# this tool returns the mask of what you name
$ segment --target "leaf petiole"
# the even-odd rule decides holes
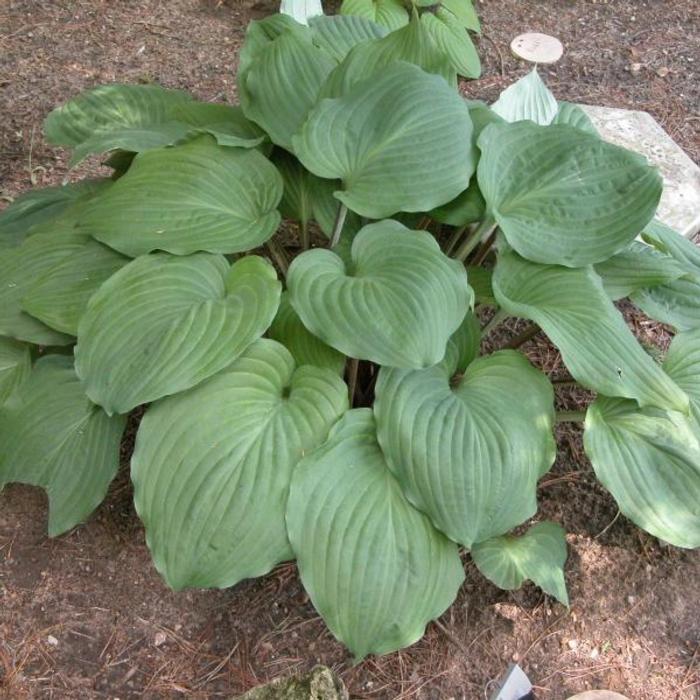
[[[330,241],[329,246],[332,250],[339,242],[348,211],[348,208],[344,203],[340,203]]]
[[[586,411],[581,410],[577,411],[557,411],[555,418],[556,423],[573,422],[584,422],[586,415]]]
[[[473,234],[466,239],[458,248],[454,256],[457,259],[464,262],[471,252],[481,243],[489,238],[497,226],[497,223],[493,217],[487,216],[479,225]]]

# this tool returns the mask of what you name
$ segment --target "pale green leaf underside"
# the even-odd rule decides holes
[[[510,251],[499,256],[493,280],[494,292],[499,305],[510,314],[536,321],[559,349],[565,364],[573,376],[586,387],[611,396],[621,396],[635,399],[642,404],[686,411],[689,399],[642,348],[605,292],[601,280],[591,267],[575,269],[556,266],[545,266],[525,260]]]
[[[529,120],[539,125],[549,125],[555,118],[559,110],[559,106],[556,99],[539,76],[537,69],[533,68],[529,73],[505,89],[490,109],[508,122],[516,122],[524,120]]]
[[[452,226],[459,227],[482,220],[485,214],[485,202],[478,186],[476,179],[472,179],[469,186],[466,190],[451,201],[429,212],[429,216],[439,222]]]
[[[0,407],[8,398],[24,381],[28,376],[31,369],[31,356],[29,346],[25,344],[10,338],[0,337]]]
[[[428,622],[438,617],[453,601],[464,577],[456,545],[434,529],[429,520],[406,501],[397,482],[388,469],[376,440],[374,420],[370,409],[356,409],[347,413],[331,432],[328,442],[300,462],[293,474],[287,510],[287,527],[292,548],[297,558],[301,579],[313,603],[333,634],[349,648],[357,661],[369,654],[383,654],[408,646],[421,637]]]
[[[461,98],[438,76],[428,75],[415,66],[400,62],[390,66],[380,75],[358,84],[344,97],[324,100],[313,110],[299,135],[294,138],[294,149],[304,166],[320,177],[341,179],[344,185],[336,195],[349,209],[369,218],[384,218],[398,211],[426,211],[452,200],[466,188],[474,168],[470,147],[471,125],[468,109]]]
[[[698,425],[682,413],[651,408],[639,408],[633,401],[599,396],[587,411],[584,436],[584,445],[597,477],[615,498],[622,513],[644,530],[676,546],[688,548],[700,547],[700,443],[697,437]]]
[[[95,240],[87,239],[81,247],[62,258],[48,270],[35,278],[27,287],[21,302],[22,309],[55,330],[74,336],[77,335],[79,322],[86,309],[89,299],[109,277],[126,264],[129,259]]]
[[[511,590],[519,588],[526,579],[531,580],[544,591],[568,607],[569,602],[563,570],[567,555],[565,532],[559,525],[551,522],[542,522],[534,525],[523,535],[518,537],[510,536],[498,537],[476,545],[471,552],[475,564],[482,574],[502,589]]]
[[[352,48],[358,44],[369,40],[385,37],[388,32],[387,28],[365,17],[350,15],[340,16],[320,16],[312,18],[309,21],[314,43],[335,59],[337,62],[341,62]]]
[[[383,26],[392,31],[400,28],[409,22],[409,17],[408,13],[401,0],[343,0],[340,10],[340,15],[354,15],[365,18]]]
[[[227,369],[187,392],[161,400],[149,408],[139,428],[132,465],[136,509],[145,525],[147,542],[158,570],[172,588],[197,587],[230,587],[242,579],[264,575],[280,562],[293,558],[285,527],[285,509],[291,474],[299,459],[324,441],[330,428],[348,407],[347,388],[337,374],[315,367],[296,368],[290,353],[276,341],[262,340],[255,342]]]
[[[553,391],[545,376],[531,366],[523,356],[513,351],[501,351],[472,362],[456,385],[451,379],[457,368],[455,364],[414,371],[382,368],[377,383],[374,409],[377,417],[378,439],[390,467],[411,503],[429,516],[435,526],[455,541],[469,548],[475,543],[505,533],[534,515],[537,509],[536,496],[537,481],[551,466],[555,457]]]
[[[292,136],[300,129],[312,107],[316,104],[321,87],[327,76],[336,65],[336,60],[312,43],[309,36],[287,31],[272,41],[261,50],[244,75],[246,98],[244,105],[245,115],[264,129],[274,143],[292,151]]]
[[[344,355],[326,344],[310,332],[306,328],[290,303],[288,292],[283,292],[277,314],[268,332],[269,337],[283,344],[291,354],[298,366],[307,365],[330,369],[336,374],[342,375],[347,361]]]
[[[579,106],[575,104],[563,101],[558,101],[558,110],[551,124],[567,124],[598,137],[598,131],[585,111]]]
[[[652,247],[638,241],[633,241],[627,248],[595,266],[596,273],[601,277],[605,290],[612,300],[616,300],[629,296],[635,292],[646,287],[654,287],[677,279],[686,274],[684,268],[671,257],[661,253]]]
[[[569,125],[538,126],[530,122],[520,122],[513,124],[493,124],[485,129],[479,140],[482,156],[478,168],[478,182],[487,205],[511,246],[524,257],[534,261],[577,267],[602,261],[621,250],[641,232],[653,216],[661,196],[662,182],[658,171],[648,165],[642,156],[607,143],[594,136]]]
[[[126,420],[125,416],[110,417],[88,400],[73,370],[72,357],[49,355],[38,360],[29,377],[0,410],[0,488],[11,481],[41,486],[49,496],[49,535],[56,536],[84,521],[103,499],[119,465],[119,446]]]
[[[273,267],[257,255],[245,257],[230,266],[222,256],[203,253],[177,257],[161,253],[144,256],[132,261],[107,280],[90,300],[78,330],[78,343],[75,349],[76,371],[84,383],[86,394],[109,413],[125,413],[138,405],[190,388],[227,366],[269,327],[278,307],[281,287]]]
[[[179,255],[186,255],[198,251],[221,253],[241,252],[258,246],[272,236],[281,220],[276,209],[282,195],[282,180],[273,165],[257,150],[222,147],[213,143],[210,137],[205,137],[180,146],[149,151],[137,156],[128,172],[115,183],[108,192],[94,199],[86,209],[79,222],[79,229],[124,254],[133,257],[156,250],[162,250]]]
[[[467,266],[467,272],[470,285],[474,289],[476,303],[481,304],[496,306],[497,304],[493,291],[492,284],[493,270],[482,267]]]
[[[290,267],[287,281],[291,303],[308,330],[329,345],[351,357],[370,360],[379,364],[398,367],[419,368],[434,365],[442,359],[448,339],[463,320],[473,300],[464,267],[442,253],[433,237],[423,232],[410,231],[396,221],[385,221],[365,226],[354,239],[351,251],[352,263],[349,267],[332,251],[320,249],[307,251],[296,258]]]
[[[421,20],[437,45],[449,59],[451,64],[457,73],[468,78],[478,78],[481,73],[481,65],[478,53],[469,35],[452,12],[443,8],[438,8],[435,14],[427,12],[421,16]]]
[[[179,90],[169,90],[156,85],[131,85],[114,84],[100,86],[84,93],[51,112],[44,122],[44,129],[47,140],[51,143],[75,147],[98,133],[132,127],[142,127],[168,121],[170,111],[174,106],[192,100],[191,96]]]

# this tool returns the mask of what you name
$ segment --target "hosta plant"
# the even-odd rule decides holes
[[[172,588],[230,586],[294,559],[311,602],[356,659],[408,646],[452,603],[463,581],[463,554],[495,585],[513,590],[529,579],[566,605],[564,529],[537,517],[537,485],[555,460],[554,424],[558,420],[585,421],[584,444],[597,476],[632,522],[670,544],[688,548],[700,546],[700,255],[692,244],[654,219],[662,188],[661,176],[641,156],[602,141],[580,107],[557,101],[534,71],[507,89],[493,106],[460,97],[454,74],[416,42],[422,25],[408,23],[400,40],[366,17],[317,17],[306,27],[281,14],[250,25],[240,58],[237,106],[201,103],[185,93],[152,85],[108,85],[85,92],[47,116],[46,139],[71,150],[74,165],[88,155],[105,153],[110,176],[26,193],[0,216],[0,481],[36,484],[49,492],[49,535],[59,535],[91,516],[115,474],[128,413],[145,406],[130,464],[135,502],[157,570]],[[522,353],[520,342],[540,331],[557,347],[573,380],[597,395],[586,412],[557,412],[552,381]],[[639,345],[614,302],[625,298],[676,332],[664,358]],[[508,317],[533,323],[518,337],[485,344],[481,341]]]

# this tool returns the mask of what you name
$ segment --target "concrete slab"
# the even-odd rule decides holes
[[[646,112],[595,106],[581,105],[606,141],[634,150],[646,156],[650,162],[659,167],[664,180],[664,190],[657,214],[660,220],[690,238],[700,231],[700,169],[651,115]]]

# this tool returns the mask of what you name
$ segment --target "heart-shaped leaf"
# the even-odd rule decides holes
[[[493,111],[508,122],[516,122],[524,120],[529,120],[540,125],[549,125],[555,118],[559,110],[557,100],[541,79],[535,66],[528,74],[511,85],[502,92],[498,100],[490,107]]]
[[[229,367],[193,389],[159,401],[148,409],[139,429],[132,464],[136,508],[146,528],[146,538],[157,568],[172,588],[197,587],[228,587],[245,578],[263,575],[279,562],[293,558],[286,532],[285,511],[291,473],[299,459],[324,441],[331,427],[348,407],[347,387],[336,373],[315,367],[296,368],[291,355],[282,345],[270,340],[259,340]]]
[[[109,413],[125,413],[138,405],[190,388],[227,366],[269,327],[278,307],[281,288],[274,267],[258,256],[244,257],[229,267],[223,256],[200,253],[182,258],[163,254],[146,255],[132,261],[107,280],[91,299],[79,325],[76,350],[76,371],[84,383],[86,394]]]
[[[218,144],[222,146],[249,148],[256,147],[266,140],[266,134],[256,125],[246,118],[241,107],[218,103],[192,101],[179,104],[171,111],[174,119],[189,126],[191,132],[207,133],[215,137]]]
[[[421,20],[439,48],[449,59],[456,72],[468,78],[478,78],[481,73],[481,64],[479,56],[469,35],[455,15],[445,7],[438,7],[435,13],[427,12],[421,16]]]
[[[61,186],[29,190],[21,195],[0,213],[0,249],[20,245],[26,236],[31,234],[42,224],[57,218],[73,205],[90,197],[110,185],[110,180],[86,180]]]
[[[44,123],[44,129],[47,140],[51,143],[68,146],[76,146],[96,134],[131,127],[140,127],[163,123],[169,120],[171,111],[174,106],[191,100],[191,96],[179,90],[168,90],[156,85],[129,85],[114,84],[101,86],[85,92],[49,114]]]
[[[626,297],[643,288],[658,286],[677,279],[685,275],[687,271],[670,256],[661,253],[652,247],[638,241],[633,241],[627,248],[595,266],[595,271],[601,278],[605,289],[611,299],[616,300]]]
[[[42,230],[29,237],[18,247],[5,250],[0,258],[0,334],[24,341],[41,345],[66,345],[73,342],[72,338],[51,328],[24,311],[22,301],[35,282],[65,259],[79,252],[86,243],[86,236],[78,234],[74,228],[75,218],[68,212],[40,226]]]
[[[472,0],[441,0],[441,6],[455,15],[462,26],[475,32],[480,32],[481,28],[479,19],[474,7]],[[424,0],[424,4],[429,6],[435,3],[431,0]]]
[[[378,439],[389,464],[409,501],[430,517],[435,526],[455,541],[469,548],[475,543],[505,533],[534,515],[537,509],[536,496],[537,481],[553,464],[556,449],[553,437],[554,397],[549,380],[516,351],[502,351],[473,361],[463,375],[453,379],[457,367],[455,361],[422,370],[381,369],[376,388],[375,410],[378,428]]]
[[[281,343],[288,349],[298,366],[309,365],[330,369],[336,374],[343,374],[346,362],[344,355],[326,344],[310,332],[306,328],[290,303],[288,292],[283,292],[277,314],[268,332],[269,337]]]
[[[664,364],[664,369],[690,398],[691,413],[700,428],[700,329],[696,329],[679,333],[672,339]]]
[[[49,536],[56,536],[84,521],[103,499],[119,464],[119,446],[127,417],[108,417],[100,408],[89,401],[73,369],[72,357],[49,355],[38,360],[30,375],[0,410],[0,489],[7,483],[18,482],[39,486],[46,490],[49,500]]]
[[[109,277],[126,264],[129,259],[95,240],[87,239],[82,246],[61,258],[52,267],[36,277],[27,287],[21,300],[21,308],[53,329],[73,336],[77,335],[79,322],[86,309],[89,299]]]
[[[245,115],[264,129],[274,143],[292,151],[292,136],[300,129],[312,107],[316,104],[322,84],[336,65],[336,61],[322,49],[312,43],[311,35],[288,31],[283,33],[261,49],[245,73],[245,90],[246,98],[243,104]]]
[[[622,513],[644,530],[676,546],[688,548],[700,547],[700,443],[697,437],[697,425],[685,415],[674,411],[664,411],[653,408],[639,408],[634,401],[599,396],[587,411],[584,436],[584,446],[598,478],[614,497]]]
[[[401,0],[343,0],[340,10],[340,15],[353,15],[365,18],[383,26],[390,30],[397,30],[409,22],[409,15]]]
[[[29,346],[10,338],[0,337],[0,407],[8,398],[24,381],[29,375],[31,368],[31,358]]]
[[[346,16],[340,15],[338,16],[322,16],[311,18],[308,23],[311,28],[314,43],[337,61],[341,62],[355,45],[373,39],[377,39],[386,36],[388,32],[387,28],[365,17],[350,15]]]
[[[585,111],[579,106],[570,102],[558,101],[558,110],[551,124],[568,124],[593,135],[598,137],[598,131]]]
[[[482,153],[478,168],[478,181],[489,210],[512,247],[524,257],[534,261],[577,267],[602,261],[621,250],[639,234],[654,215],[661,195],[662,181],[657,169],[650,166],[642,156],[605,142],[594,136],[569,125],[538,126],[530,122],[520,122],[513,124],[492,124],[483,131],[478,143]]]
[[[428,622],[442,614],[454,599],[464,577],[457,546],[433,528],[429,520],[406,501],[398,484],[388,469],[376,440],[374,420],[370,409],[356,409],[347,413],[331,432],[328,442],[302,460],[293,473],[287,509],[287,527],[292,548],[297,557],[300,576],[312,602],[334,635],[348,647],[358,661],[368,654],[383,654],[408,646],[421,637]]]
[[[511,252],[500,254],[493,278],[493,287],[498,304],[511,315],[530,319],[538,323],[560,351],[565,364],[573,376],[586,387],[610,395],[636,399],[640,404],[687,411],[689,399],[642,348],[605,292],[601,280],[590,267],[573,269],[557,266],[544,266],[526,260]]]
[[[257,150],[221,147],[213,143],[210,137],[204,137],[180,146],[153,150],[138,155],[130,168],[110,189],[89,204],[79,222],[80,230],[132,258],[157,249],[185,256],[197,251],[228,253],[244,251],[259,246],[273,235],[281,219],[276,209],[282,195],[282,180],[273,165]]]
[[[475,179],[473,179],[467,189],[456,198],[450,202],[434,209],[429,213],[430,217],[441,223],[459,227],[482,220],[485,214],[485,202]]]
[[[294,149],[304,166],[320,177],[341,179],[344,186],[335,196],[354,212],[370,218],[384,218],[398,211],[426,211],[452,200],[466,188],[474,168],[470,150],[471,122],[468,109],[458,94],[437,76],[427,74],[415,66],[400,62],[390,66],[380,75],[359,83],[344,97],[324,100],[312,111],[299,136],[294,138]]]
[[[561,526],[552,522],[542,522],[534,525],[523,535],[519,537],[509,536],[497,537],[476,545],[471,552],[474,563],[484,576],[501,588],[507,590],[518,589],[526,579],[531,580],[543,590],[568,608],[569,602],[563,569],[567,556],[565,533]]]
[[[308,251],[296,258],[290,266],[287,281],[291,302],[307,329],[329,345],[351,357],[370,360],[387,366],[417,368],[434,365],[443,358],[447,341],[463,320],[473,299],[463,266],[445,256],[432,236],[422,232],[410,231],[397,222],[388,220],[365,226],[354,239],[351,251],[352,263],[348,266],[332,251],[320,249]]]
[[[456,72],[448,57],[436,44],[432,36],[416,12],[410,22],[402,28],[392,32],[385,37],[363,43],[353,48],[339,66],[331,72],[321,90],[320,98],[336,98],[344,96],[357,84],[369,80],[370,76],[382,74],[393,64],[399,61],[414,64],[428,73],[442,76],[454,88],[458,87]]]

